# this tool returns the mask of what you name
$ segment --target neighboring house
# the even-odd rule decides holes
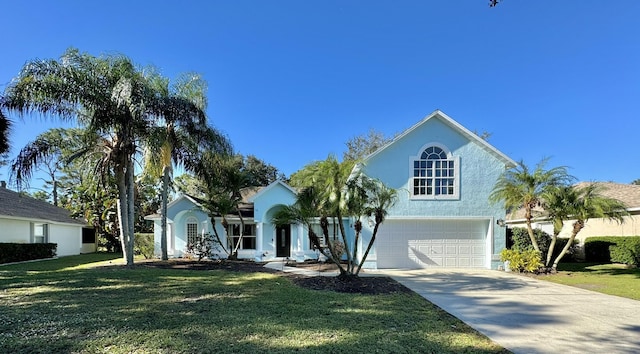
[[[640,235],[640,185],[626,184],[622,184],[610,182],[595,182],[599,187],[599,192],[601,196],[617,199],[621,201],[625,204],[630,215],[624,217],[624,222],[620,223],[616,221],[600,218],[590,219],[585,223],[585,227],[578,233],[576,239],[580,244],[584,244],[584,240],[588,237],[597,236],[636,236]],[[545,218],[542,210],[537,210],[534,214],[534,219],[531,226],[535,229],[540,229],[551,235],[553,234],[553,224]],[[509,228],[518,227],[526,227],[523,208],[508,214],[506,223]],[[566,220],[559,237],[570,237],[572,230],[572,225],[575,220]],[[586,185],[591,182],[581,182],[575,185],[579,188]]]
[[[357,167],[370,177],[377,178],[398,192],[398,202],[389,211],[388,217],[381,227],[373,248],[368,257],[364,268],[427,268],[431,267],[496,268],[499,263],[499,253],[505,246],[505,228],[497,226],[497,220],[505,218],[505,210],[499,205],[489,204],[488,198],[497,179],[506,169],[515,166],[515,162],[470,131],[440,111],[435,111],[366,158]],[[243,205],[246,237],[238,257],[261,261],[291,258],[299,261],[318,258],[318,253],[312,249],[307,232],[301,224],[278,228],[271,224],[271,218],[283,206],[295,203],[296,191],[283,182],[278,181],[266,187],[252,189],[246,192]],[[182,195],[168,205],[168,235],[169,255],[178,257],[183,255],[189,238],[197,237],[204,232],[212,232],[211,222],[196,198]],[[358,257],[362,256],[372,233],[372,223],[365,221]],[[146,218],[154,221],[156,254],[160,254],[160,215],[151,215]],[[239,233],[239,219],[230,215],[229,235],[236,237]],[[344,219],[348,239],[353,242],[354,236],[351,220]],[[219,217],[215,217],[215,224],[220,235],[224,236]]]
[[[69,211],[55,206],[46,202],[29,197],[6,188],[6,184],[3,180],[0,185],[0,242],[9,243],[57,243],[57,256],[77,255],[83,253],[95,252],[96,248],[95,236],[92,237],[91,229],[82,230],[86,223],[71,217]],[[92,242],[83,243],[83,239]]]

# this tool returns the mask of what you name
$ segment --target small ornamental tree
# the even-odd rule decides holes
[[[219,250],[220,244],[214,237],[211,233],[204,233],[202,236],[196,237],[187,243],[186,249],[186,253],[190,256],[196,257],[199,263],[203,258],[207,258],[211,259],[214,258]]]
[[[346,279],[357,277],[375,241],[379,227],[384,221],[387,215],[387,210],[395,203],[397,195],[395,190],[388,187],[378,180],[372,179],[354,170],[352,161],[340,163],[333,157],[329,157],[327,160],[317,163],[311,168],[306,168],[309,184],[298,193],[296,202],[292,205],[283,207],[272,219],[272,223],[279,225],[297,223],[301,224],[307,229],[311,243],[317,249],[330,261],[336,265],[340,271],[339,278]],[[372,235],[362,256],[358,262],[358,245],[362,229],[362,218],[369,218],[373,226]],[[353,222],[355,233],[355,242],[349,244],[343,223],[343,217],[350,218]],[[330,219],[337,219],[337,239],[330,234]],[[313,226],[319,221],[320,235]],[[346,264],[341,263],[346,256]]]

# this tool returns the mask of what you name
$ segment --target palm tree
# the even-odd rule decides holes
[[[347,278],[358,275],[375,241],[379,227],[384,222],[389,208],[395,203],[397,196],[396,191],[384,185],[381,181],[369,178],[361,173],[344,167],[353,167],[353,162],[340,164],[331,157],[325,161],[319,162],[305,169],[309,175],[306,179],[311,185],[298,193],[295,205],[284,207],[274,217],[272,222],[277,225],[289,224],[293,222],[302,224],[307,230],[311,241],[316,248],[333,263],[337,265],[340,272],[340,277]],[[347,255],[347,262],[346,269],[341,263],[342,253],[337,252],[329,236],[328,227],[328,219],[335,216],[337,219]],[[361,216],[373,219],[374,225],[371,238],[359,263],[356,261],[357,255],[357,246],[362,228]],[[347,215],[353,218],[356,235],[353,250],[349,248],[342,220],[342,215]],[[320,226],[328,247],[323,247],[318,236],[312,226],[319,217]]]
[[[108,154],[108,167],[114,174],[118,190],[118,220],[124,256],[128,265],[133,264],[134,200],[134,156],[137,151],[138,137],[145,137],[152,121],[163,114],[161,101],[143,71],[137,69],[130,59],[122,55],[97,57],[82,53],[73,48],[66,51],[59,60],[34,60],[26,63],[16,79],[11,82],[5,91],[6,107],[21,114],[38,113],[47,116],[55,116],[63,120],[76,120],[90,131],[100,135],[109,134],[111,148]]]
[[[169,81],[159,75],[154,74],[151,80],[159,96],[162,114],[160,118],[161,124],[154,128],[146,141],[145,158],[145,166],[146,172],[162,178],[161,227],[161,260],[168,260],[167,243],[167,215],[168,191],[173,175],[173,164],[188,166],[193,164],[184,164],[185,160],[195,157],[201,149],[223,153],[230,151],[230,144],[226,138],[216,130],[208,126],[204,112],[206,108],[206,83],[198,74],[185,74],[179,77],[177,83],[170,87]]]
[[[226,154],[219,150],[207,150],[197,159],[192,159],[187,163],[189,170],[193,171],[205,186],[205,197],[203,205],[207,210],[213,226],[214,236],[227,254],[229,259],[236,259],[244,234],[244,219],[242,213],[242,190],[250,185],[251,179],[248,173],[242,169],[242,156]],[[227,216],[235,212],[241,222],[239,239],[234,243],[228,234],[229,225]],[[215,216],[221,217],[221,223],[224,229],[229,248],[225,248],[215,227]]]
[[[590,183],[585,186],[578,186],[562,188],[557,189],[553,194],[555,199],[552,203],[546,206],[548,213],[554,217],[554,230],[556,227],[555,222],[561,219],[566,220],[570,219],[575,220],[572,225],[572,231],[569,240],[560,253],[555,259],[552,266],[552,272],[556,271],[559,262],[569,249],[573,243],[577,235],[584,227],[586,222],[592,218],[604,218],[621,223],[624,222],[624,216],[628,215],[625,204],[619,200],[602,196],[600,193],[600,187],[595,183]],[[549,255],[553,251],[552,247],[549,248]]]
[[[9,135],[11,122],[6,115],[4,111],[4,98],[0,95],[0,155],[6,154],[9,150]]]
[[[21,149],[13,163],[11,168],[12,172],[16,177],[19,183],[25,180],[24,175],[31,177],[32,172],[32,168],[44,168],[50,179],[45,182],[50,184],[52,189],[51,193],[54,205],[58,206],[58,184],[57,175],[62,166],[63,153],[70,154],[73,148],[71,145],[78,142],[77,135],[82,134],[79,130],[56,128],[47,131],[37,136],[36,138]]]
[[[490,196],[490,201],[494,203],[503,202],[508,213],[519,208],[523,208],[525,212],[525,217],[528,233],[535,251],[540,251],[538,244],[534,236],[533,230],[531,225],[533,217],[534,208],[541,206],[541,195],[549,188],[565,185],[574,180],[574,177],[568,174],[566,167],[562,166],[553,168],[548,170],[543,169],[549,159],[544,159],[538,163],[533,171],[521,160],[516,166],[504,172],[499,178],[494,187]]]
[[[325,203],[323,193],[313,186],[309,186],[301,190],[296,197],[296,201],[293,205],[285,206],[276,213],[271,221],[274,224],[278,226],[296,223],[303,225],[307,230],[310,240],[314,247],[318,250],[333,263],[337,265],[341,276],[346,276],[348,272],[341,263],[341,254],[337,254],[332,246],[328,233],[328,217],[325,213],[323,206]],[[320,225],[328,247],[324,247],[319,236],[316,232],[313,227],[318,217],[320,220]]]
[[[365,212],[368,217],[372,217],[374,221],[374,226],[371,238],[369,242],[366,250],[362,257],[355,274],[357,277],[375,241],[379,227],[385,220],[388,213],[388,209],[392,207],[397,200],[397,190],[390,188],[378,180],[371,179],[364,176],[362,184],[363,188],[366,192],[367,200]]]

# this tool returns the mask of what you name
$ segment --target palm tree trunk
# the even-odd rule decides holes
[[[128,220],[128,207],[125,182],[125,174],[124,169],[120,166],[115,167],[115,176],[118,189],[118,198],[117,202],[118,218],[120,238],[123,255],[124,260],[128,259]]]
[[[557,239],[557,235],[554,231],[554,235],[552,237],[551,244],[550,242],[549,248],[547,252],[545,266],[546,267],[548,268],[550,264]]]
[[[358,218],[354,223],[355,236],[354,241],[354,247],[352,260],[353,264],[352,267],[352,271],[357,265],[357,261],[358,243],[359,241],[362,228],[362,223],[360,219]]]
[[[238,251],[244,236],[244,220],[239,209],[237,209],[237,210],[241,225],[240,226],[240,235],[238,241],[234,246],[232,254],[233,255],[233,259],[238,259]]]
[[[125,182],[127,186],[127,200],[128,206],[127,210],[128,226],[128,231],[127,229],[129,235],[128,240],[127,265],[129,266],[133,265],[134,261],[134,226],[135,222],[134,205],[134,181],[133,160],[130,158],[127,164],[126,177]]]
[[[342,238],[344,246],[344,252],[346,253],[347,257],[347,272],[352,273],[353,271],[352,265],[353,261],[353,255],[350,251],[346,236],[346,235],[343,223],[342,214],[340,210],[340,207],[338,206],[337,216],[338,220],[339,228]]]
[[[577,221],[573,223],[573,228],[572,233],[569,239],[569,240],[560,253],[556,258],[554,261],[552,268],[552,272],[556,272],[558,264],[562,258],[567,252],[573,243],[575,239],[575,238],[582,228],[584,228],[584,221],[582,220],[577,220]]]
[[[225,246],[222,242],[216,227],[215,216],[216,215],[210,214],[209,213],[209,218],[210,218],[213,230],[214,235],[216,239],[216,240],[227,256],[228,257],[229,256],[229,252]]]
[[[372,235],[370,242],[369,242],[366,250],[361,260],[355,273],[357,277],[371,249],[376,237],[380,223],[376,222]]]
[[[532,217],[531,206],[526,206],[525,209],[525,217],[526,221],[527,229],[531,242],[533,246],[536,251],[540,252],[539,246],[536,239],[535,238],[533,230],[531,224]]]
[[[164,166],[163,170],[162,191],[161,221],[161,238],[160,242],[161,250],[161,260],[168,260],[167,232],[167,213],[168,195],[168,191],[170,175],[170,167]]]

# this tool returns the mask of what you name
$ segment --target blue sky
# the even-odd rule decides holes
[[[391,136],[405,130],[438,108],[471,130],[491,132],[490,143],[515,160],[532,164],[551,156],[549,166],[566,165],[579,180],[629,182],[640,177],[638,140],[640,118],[640,0],[595,1],[591,0],[533,1],[504,0],[497,8],[489,8],[486,0],[464,1],[179,1],[111,1],[107,2],[55,1],[13,1],[5,3],[0,17],[3,37],[0,59],[0,90],[4,88],[27,60],[58,57],[71,45],[93,55],[113,53],[125,54],[141,65],[155,65],[170,79],[188,70],[201,73],[208,82],[209,117],[212,124],[228,135],[239,153],[253,154],[289,175],[309,162],[326,158],[331,152],[341,157],[347,140],[372,128]],[[15,152],[47,127],[60,126],[59,122],[29,117],[16,121],[11,138]],[[0,179],[8,179],[7,168],[0,170]]]

